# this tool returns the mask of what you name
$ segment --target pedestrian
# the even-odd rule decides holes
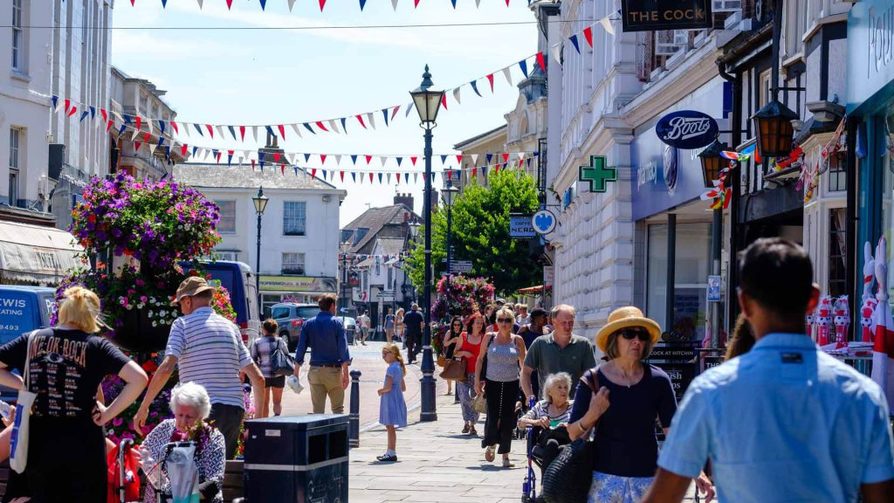
[[[154,374],[135,417],[136,429],[141,432],[149,413],[149,407],[167,383],[176,368],[181,383],[194,382],[204,387],[210,396],[211,406],[210,417],[225,438],[227,460],[235,456],[245,410],[244,395],[241,374],[246,375],[252,384],[255,410],[260,410],[265,388],[264,376],[251,358],[249,352],[243,343],[239,328],[229,320],[215,313],[210,306],[215,289],[202,277],[192,276],[182,281],[177,290],[172,305],[178,305],[183,315],[172,323],[163,361]]]
[[[336,301],[336,294],[324,294],[318,300],[319,313],[314,317],[306,321],[302,327],[298,345],[296,349],[294,375],[300,378],[300,367],[304,364],[305,353],[310,349],[310,369],[307,377],[310,386],[313,414],[320,414],[324,413],[326,398],[328,397],[332,414],[341,414],[344,410],[344,391],[349,383],[349,367],[351,360],[348,349],[345,331],[340,319],[335,317]]]
[[[729,360],[746,353],[750,351],[756,342],[749,322],[744,313],[740,313],[737,319],[733,330],[733,334],[723,360]]]
[[[481,445],[485,450],[485,459],[491,463],[495,458],[494,452],[497,444],[503,459],[503,467],[508,468],[514,466],[510,460],[509,455],[513,430],[517,422],[515,413],[519,389],[519,370],[525,360],[525,346],[521,337],[512,333],[512,327],[515,321],[514,313],[509,308],[502,308],[497,313],[496,318],[500,328],[498,332],[486,334],[483,343],[484,350],[480,352],[476,365],[476,391],[480,394],[484,392],[487,404],[487,412],[484,438]],[[481,373],[486,359],[486,372]]]
[[[280,416],[282,409],[282,397],[285,384],[285,375],[274,375],[272,357],[278,348],[284,355],[289,353],[286,342],[277,335],[278,325],[274,319],[266,319],[262,325],[263,336],[253,341],[250,352],[252,358],[260,369],[265,381],[265,390],[261,402],[261,407],[256,413],[256,417],[261,418],[268,417],[272,396],[272,405],[274,416]]]
[[[526,325],[530,323],[530,318],[528,314],[528,308],[527,304],[521,303],[517,303],[515,307],[517,315],[516,316],[516,323],[520,326]]]
[[[596,333],[596,345],[609,358],[607,362],[586,372],[577,388],[568,428],[571,441],[585,436],[595,427],[591,488],[588,497],[588,503],[614,502],[625,503],[639,502],[651,483],[655,472],[658,449],[655,427],[657,418],[666,432],[676,408],[676,402],[670,378],[660,368],[644,363],[661,334],[660,326],[654,321],[645,317],[637,307],[628,306],[617,309],[609,315],[607,324]],[[560,321],[557,330],[565,324],[557,317]]]
[[[490,332],[494,332],[498,331],[496,319],[497,305],[492,303],[486,306],[483,314],[487,325],[486,331]]]
[[[411,307],[411,311],[404,316],[404,322],[405,326],[408,361],[410,364],[415,363],[418,352],[424,324],[424,317],[419,311],[419,306],[414,302]]]
[[[753,502],[812,501],[835,502],[891,502],[894,491],[894,448],[886,399],[879,385],[849,366],[826,354],[804,332],[804,315],[816,309],[820,290],[813,280],[813,266],[803,247],[781,238],[762,238],[754,242],[739,256],[738,306],[749,322],[756,342],[751,350],[697,376],[688,387],[661,453],[656,479],[644,502],[681,502],[692,477],[710,459],[720,501]]]
[[[405,311],[403,308],[399,308],[396,313],[395,317],[394,334],[397,340],[404,341],[404,331],[405,327],[404,320]]]
[[[571,305],[560,304],[551,309],[555,327],[553,332],[536,338],[531,344],[522,370],[521,385],[528,400],[534,399],[538,396],[532,383],[532,375],[536,372],[538,389],[542,389],[546,376],[564,371],[572,377],[572,393],[584,372],[596,365],[593,347],[589,340],[572,332],[576,313]]]
[[[384,326],[386,337],[386,343],[391,344],[393,339],[394,331],[395,317],[392,312],[392,308],[388,306],[387,311],[384,320]]]
[[[528,317],[529,322],[519,328],[518,335],[522,336],[528,350],[529,350],[534,341],[539,337],[549,333],[547,326],[548,316],[547,312],[542,308],[533,308]]]
[[[366,311],[362,312],[357,321],[358,321],[360,328],[360,339],[361,345],[366,345],[366,340],[369,334],[371,326],[371,320]]]
[[[478,312],[473,312],[466,324],[466,330],[460,335],[459,339],[454,338],[451,343],[454,347],[453,358],[462,358],[465,365],[465,379],[457,381],[456,385],[461,407],[462,415],[464,422],[462,433],[477,437],[476,425],[480,414],[473,408],[473,401],[476,393],[475,382],[475,371],[484,336],[484,317]]]
[[[398,347],[393,344],[386,344],[382,350],[382,358],[388,365],[383,387],[379,389],[380,403],[379,421],[387,430],[387,449],[385,454],[378,456],[377,460],[381,462],[397,462],[396,445],[396,429],[407,425],[407,408],[404,396],[406,389],[405,377],[406,373],[406,367]]]
[[[454,358],[457,340],[461,343],[462,335],[464,331],[463,329],[462,316],[454,316],[451,320],[448,328],[444,335],[442,346],[445,360],[448,361]],[[447,383],[448,389],[446,395],[451,395],[454,393],[452,387],[453,380],[449,379],[445,379]]]
[[[102,426],[115,418],[133,403],[146,386],[147,377],[144,371],[108,340],[95,334],[99,331],[100,301],[95,293],[83,287],[72,287],[65,290],[58,309],[58,325],[22,335],[0,347],[0,384],[16,390],[25,389],[25,383],[12,369],[21,375],[27,373],[27,390],[37,394],[31,413],[27,463],[24,475],[33,502],[87,501],[94,502],[105,501],[107,494],[107,476],[106,445]],[[124,390],[106,407],[97,402],[97,391],[101,382],[107,375],[118,375],[125,383]]]
[[[198,480],[198,491],[203,502],[223,503],[223,488],[226,464],[225,455],[225,439],[216,427],[206,422],[211,410],[210,398],[204,387],[192,382],[176,385],[172,391],[169,406],[174,417],[161,422],[149,433],[141,446],[141,452],[149,459],[143,459],[143,466],[149,466],[147,479],[154,482],[155,489],[169,495],[171,487],[164,461],[168,454],[167,447],[169,443],[181,441],[195,441],[197,445],[195,458]],[[156,492],[146,487],[145,494],[145,503],[156,503]]]
[[[539,459],[543,473],[558,454],[560,446],[570,443],[570,438],[567,429],[567,424],[570,417],[573,401],[570,400],[571,379],[570,375],[564,372],[552,374],[545,379],[542,400],[538,402],[518,420],[518,428],[533,427],[537,437],[533,439],[532,454]]]

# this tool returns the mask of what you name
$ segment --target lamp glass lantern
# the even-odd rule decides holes
[[[752,117],[757,134],[757,141],[759,152],[763,158],[788,156],[792,149],[794,129],[791,121],[800,119],[798,114],[787,107],[779,101],[774,99],[758,111]]]
[[[422,81],[419,87],[410,93],[419,116],[422,127],[429,129],[434,127],[444,94],[444,91],[437,91],[431,89],[433,85],[428,65],[426,65]]]
[[[252,198],[257,215],[262,215],[265,211],[267,205],[269,201],[269,198],[263,194],[263,189],[259,187],[259,190],[256,196]]]
[[[727,145],[716,139],[702,151],[698,155],[701,163],[705,187],[713,187],[713,181],[719,179],[720,172],[727,161],[720,154],[727,149]]]
[[[452,183],[448,182],[446,186],[442,190],[442,196],[445,204],[449,207],[451,207],[455,199],[456,194],[460,191],[455,187],[453,187]]]

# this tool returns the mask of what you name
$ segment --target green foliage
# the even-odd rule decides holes
[[[503,170],[498,173],[489,172],[487,187],[473,183],[465,187],[453,203],[451,232],[454,251],[453,260],[471,260],[473,267],[470,275],[488,277],[500,294],[509,294],[520,288],[538,284],[542,281],[541,269],[529,255],[528,241],[509,238],[509,213],[533,214],[538,208],[537,190],[533,178],[525,173],[514,170]],[[447,210],[442,206],[432,214],[432,259],[435,283],[446,270],[446,254]],[[410,278],[417,289],[422,289],[424,282],[423,225],[418,239],[407,260]]]

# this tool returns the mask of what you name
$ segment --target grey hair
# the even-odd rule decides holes
[[[177,405],[192,407],[199,411],[199,415],[201,420],[207,419],[210,415],[211,407],[210,398],[205,388],[201,385],[194,382],[189,382],[176,385],[172,391],[169,406],[173,413]]]
[[[563,382],[566,384],[570,392],[572,382],[570,374],[565,372],[560,372],[548,375],[544,382],[542,392],[542,399],[548,402],[552,402],[548,392],[557,384]]]
[[[565,312],[569,314],[573,317],[577,316],[576,315],[576,311],[574,307],[570,305],[566,304],[560,304],[553,307],[550,314],[551,318],[555,319],[560,312]]]

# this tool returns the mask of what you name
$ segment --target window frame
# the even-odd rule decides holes
[[[281,274],[286,275],[300,275],[302,276],[306,274],[306,257],[305,253],[299,252],[281,252]],[[293,261],[287,261],[287,256],[294,256],[295,260]]]
[[[220,219],[218,223],[217,230],[220,234],[236,234],[236,221],[237,215],[236,200],[215,200],[214,202],[218,207],[220,211]],[[227,205],[227,206],[232,205],[232,228],[224,228],[223,226],[225,213],[223,203]]]
[[[11,69],[20,73],[26,73],[25,34],[24,28],[25,8],[25,0],[11,0],[12,9],[11,28],[12,33],[11,48]]]
[[[8,197],[7,201],[10,206],[18,206],[20,176],[21,170],[21,142],[23,134],[22,128],[10,127],[9,146],[8,173]]]
[[[283,211],[282,232],[284,236],[306,236],[307,232],[307,201],[283,201]],[[296,210],[289,210],[293,204],[296,208],[301,207],[300,216]],[[296,225],[293,231],[290,225]]]

